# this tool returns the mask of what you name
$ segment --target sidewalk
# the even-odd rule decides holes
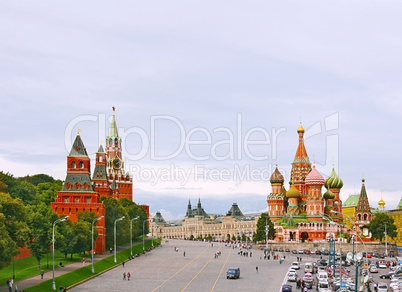
[[[42,280],[39,271],[37,276],[36,276],[19,281],[18,280],[14,284],[12,292],[15,292],[15,285],[17,285],[19,292],[29,287],[34,286],[42,282],[53,278],[53,270],[49,270],[43,276]],[[73,263],[61,268],[58,265],[58,263],[55,263],[55,278],[62,275],[83,267],[82,262],[78,261],[80,262]],[[107,250],[101,255],[94,255],[94,263],[108,257],[112,256],[114,255]],[[126,244],[117,248],[117,252],[119,252],[130,248],[130,244]],[[9,291],[5,284],[1,283],[0,292],[7,292]],[[86,266],[91,265],[90,258],[84,265]],[[56,278],[56,292],[59,288]],[[48,291],[53,291],[51,285]]]

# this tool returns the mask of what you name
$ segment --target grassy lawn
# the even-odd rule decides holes
[[[58,277],[57,277],[55,281],[57,290],[61,286],[69,287],[76,284],[93,277],[102,272],[110,269],[116,266],[121,265],[121,262],[127,260],[130,255],[130,249],[125,250],[117,253],[116,257],[117,259],[117,263],[114,263],[114,254],[104,259],[94,263],[95,274],[92,274],[91,269],[92,265],[88,265],[84,267]],[[41,284],[25,289],[24,292],[36,292],[51,291],[52,283],[52,279],[49,280],[41,283]],[[133,252],[134,254],[142,252],[142,243],[138,243],[137,245],[133,246]],[[152,241],[145,241],[145,248],[152,247]],[[154,240],[154,242],[160,242],[160,238],[159,240]]]
[[[14,261],[14,269],[15,281],[18,281],[35,276],[40,274],[40,270],[47,271],[52,271],[52,252],[50,252],[43,257],[40,263],[40,268],[38,268],[38,264],[36,258],[32,256]],[[66,260],[64,255],[59,252],[55,249],[55,263],[56,269],[59,262],[63,262],[64,265],[74,262],[80,261],[83,258],[75,254],[71,260],[69,255]],[[6,267],[0,271],[0,283],[5,284],[7,279],[12,278],[13,272],[13,264],[9,265],[11,266]]]

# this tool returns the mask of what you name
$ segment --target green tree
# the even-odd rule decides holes
[[[41,202],[50,205],[50,203],[54,201],[57,196],[57,192],[61,190],[62,188],[62,181],[60,180],[55,180],[57,181],[39,183],[34,187],[35,191],[38,202]]]
[[[0,270],[5,267],[8,266],[11,262],[12,258],[18,254],[18,248],[15,242],[11,237],[7,229],[5,224],[6,220],[4,214],[0,213]]]
[[[27,242],[29,241],[29,235],[30,231],[27,224],[26,219],[26,208],[23,203],[21,199],[14,199],[8,194],[4,193],[0,193],[0,212],[6,217],[5,226],[9,235],[19,248],[25,247]]]
[[[118,244],[123,244],[121,243],[129,242],[130,232],[129,227],[130,229],[129,217],[125,209],[121,206],[120,202],[113,198],[109,197],[102,197],[101,200],[104,205],[105,205],[106,209],[105,226],[106,224],[106,248],[114,247],[114,224],[115,220],[125,216],[125,219],[121,221],[116,223],[116,238],[119,238]]]
[[[25,181],[30,183],[35,186],[36,186],[41,183],[50,183],[54,182],[54,178],[46,174],[36,174],[32,176],[26,175],[28,176],[18,178],[19,181]]]
[[[40,261],[44,255],[48,253],[50,249],[52,237],[53,223],[58,217],[56,213],[51,209],[51,207],[43,203],[36,206],[28,206],[28,225],[31,231],[30,236],[30,240],[28,245],[33,255],[37,259],[38,267],[40,267]],[[55,229],[55,233],[58,231]]]
[[[254,242],[265,241],[266,239],[266,227],[267,225],[269,229],[268,234],[268,239],[274,239],[275,237],[275,233],[274,224],[270,219],[268,213],[262,213],[257,222],[257,225],[256,232],[253,238]]]
[[[385,225],[387,230],[387,235],[392,238],[395,238],[397,235],[397,228],[395,224],[394,223],[394,219],[387,214],[385,213],[377,213],[368,226],[369,230],[371,233],[373,238],[377,239],[382,243],[383,240],[385,236]]]

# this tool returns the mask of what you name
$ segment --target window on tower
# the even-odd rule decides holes
[[[80,169],[84,168],[84,164],[83,161],[80,161],[79,163],[79,167]]]
[[[76,168],[76,163],[77,162],[73,161],[71,163],[71,168],[74,168],[72,169]]]

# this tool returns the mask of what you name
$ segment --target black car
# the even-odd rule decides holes
[[[395,272],[388,272],[390,273],[380,275],[379,277],[382,279],[390,279],[393,274],[394,276]]]
[[[324,255],[329,255],[329,251],[325,249],[322,253]]]
[[[278,251],[277,247],[275,247],[274,246],[273,251]]]
[[[283,248],[279,248],[279,252],[283,252],[284,251]]]
[[[316,255],[321,255],[321,251],[320,250],[316,250],[315,254],[316,252]]]
[[[290,252],[290,250],[291,249],[287,248],[286,247],[285,252]]]
[[[298,253],[297,250],[293,249],[292,252],[292,254],[297,254]]]

